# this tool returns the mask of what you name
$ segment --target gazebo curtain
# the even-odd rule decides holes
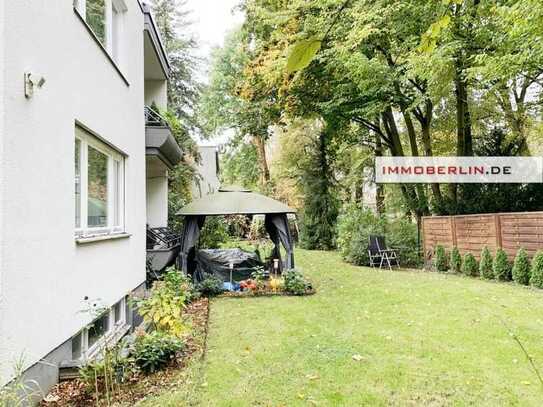
[[[196,245],[198,241],[200,235],[200,231],[204,224],[205,220],[205,216],[201,215],[199,216],[187,216],[185,220],[182,237],[180,255],[179,254],[180,266],[181,270],[188,275],[189,271],[188,262],[191,251]]]
[[[290,269],[294,268],[293,242],[289,227],[286,213],[281,213],[277,214],[269,214],[265,215],[265,227],[274,245],[272,257],[281,260],[280,249],[280,243],[285,248],[286,256],[285,268]],[[193,274],[189,267],[191,258],[194,254],[193,251],[199,239],[201,230],[204,224],[206,216],[202,215],[186,216],[182,236],[178,267],[186,274]],[[280,266],[282,270],[282,263],[280,260]]]
[[[288,224],[287,214],[282,213],[280,214],[269,214],[265,215],[265,227],[274,245],[273,257],[281,260],[279,245],[281,243],[285,249],[286,253],[286,261],[285,265],[286,269],[290,269],[294,268],[293,241]]]

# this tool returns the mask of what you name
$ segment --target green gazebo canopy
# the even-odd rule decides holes
[[[240,187],[221,187],[219,191],[196,200],[182,208],[177,214],[184,216],[196,216],[201,215],[206,216],[240,214],[244,215],[267,214],[290,213],[297,212],[288,206],[276,200]]]
[[[278,245],[282,244],[287,254],[285,268],[290,269],[294,268],[293,241],[288,225],[287,214],[296,212],[293,208],[273,199],[240,187],[221,187],[219,191],[194,201],[181,209],[176,215],[184,216],[185,220],[182,235],[179,259],[180,267],[185,273],[189,273],[194,268],[190,265],[194,263],[194,250],[207,216],[235,215],[265,215],[264,225],[274,245],[273,258],[282,259]]]

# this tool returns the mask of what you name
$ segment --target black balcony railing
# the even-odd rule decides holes
[[[145,106],[145,122],[146,126],[161,127],[169,127],[169,126],[165,118],[162,116],[155,110],[148,106]]]

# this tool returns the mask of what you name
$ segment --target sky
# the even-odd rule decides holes
[[[196,35],[199,41],[201,47],[200,52],[200,56],[209,59],[212,48],[222,46],[225,36],[228,32],[241,24],[243,20],[242,14],[238,12],[234,14],[233,10],[240,2],[240,0],[187,0],[186,8],[193,11],[190,18],[194,23],[190,28]],[[201,70],[201,74],[205,81],[207,77],[207,65],[204,65]]]
[[[194,22],[190,28],[192,32],[196,34],[200,45],[199,56],[205,60],[202,66],[199,73],[203,82],[207,82],[209,66],[208,62],[213,48],[222,46],[227,33],[240,25],[243,21],[243,16],[240,12],[235,13],[233,9],[239,4],[240,0],[187,0],[186,6],[187,10],[191,10],[190,20]],[[199,136],[197,141],[199,145],[216,145],[226,143],[231,136],[232,131],[226,131],[210,140],[202,140]]]

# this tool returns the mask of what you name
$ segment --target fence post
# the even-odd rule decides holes
[[[496,239],[496,247],[497,249],[502,247],[502,239],[501,228],[500,215],[496,214],[494,216],[495,227]]]

